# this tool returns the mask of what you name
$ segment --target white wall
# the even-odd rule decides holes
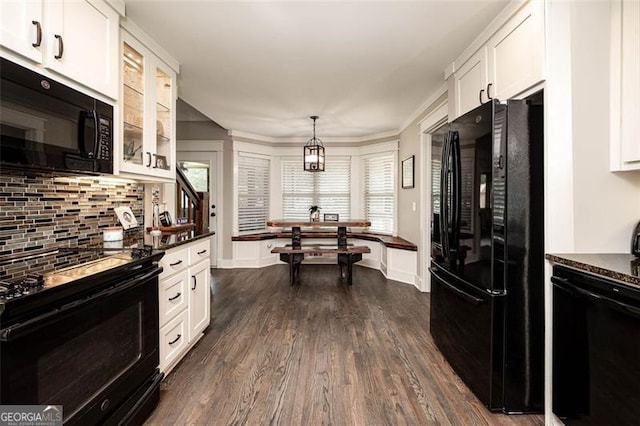
[[[548,253],[580,252],[585,253],[629,252],[630,237],[633,227],[640,217],[640,172],[613,173],[609,171],[609,104],[610,6],[608,1],[586,1],[572,2],[548,0],[546,4],[547,78],[545,85],[545,246]],[[552,288],[550,282],[551,266],[547,264],[545,288],[545,352],[546,374],[545,381],[546,411],[545,424],[552,425],[558,421],[552,412]]]
[[[640,172],[609,172],[609,86],[610,26],[609,3],[604,1],[572,3],[571,31],[572,43],[572,57],[571,71],[572,78],[573,144],[574,220],[574,248],[576,252],[629,252],[631,231],[640,218]]]

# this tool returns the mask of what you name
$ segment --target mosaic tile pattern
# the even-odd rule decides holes
[[[90,244],[102,244],[102,228],[119,224],[113,208],[120,206],[130,206],[139,223],[143,223],[144,193],[144,185],[136,182],[120,181],[95,176],[87,177],[63,177],[44,174],[16,175],[0,173],[0,278],[23,275],[29,268],[28,261],[13,263],[12,267],[2,266],[2,258],[19,254],[27,255],[29,251],[37,252],[62,246],[74,246]]]

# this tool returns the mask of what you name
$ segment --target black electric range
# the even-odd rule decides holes
[[[158,277],[162,270],[157,262],[165,253],[144,245],[139,248],[110,250],[100,247],[60,248],[50,251],[0,258],[0,272],[14,271],[11,278],[0,278],[0,404],[18,404],[59,405],[63,407],[65,424],[129,423],[141,424],[157,403],[159,396],[159,384],[163,376],[159,371]]]
[[[165,252],[155,250],[150,246],[146,246],[124,249],[109,249],[101,247],[63,247],[34,254],[25,253],[0,262],[0,269],[3,264],[22,262],[27,269],[27,273],[21,276],[5,279],[0,278],[0,328],[5,328],[15,322],[68,303],[73,303],[84,296],[97,292],[106,286],[115,286],[140,269],[155,263],[163,256]]]

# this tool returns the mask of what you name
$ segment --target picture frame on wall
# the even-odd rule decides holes
[[[415,178],[414,168],[415,156],[413,155],[403,160],[402,161],[402,165],[401,169],[402,175],[401,174],[402,180],[402,188],[405,189],[414,188],[415,184],[414,183],[414,176]]]

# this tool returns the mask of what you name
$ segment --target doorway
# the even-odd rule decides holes
[[[209,231],[215,233],[211,239],[211,267],[217,267],[218,243],[218,227],[219,219],[218,212],[222,210],[218,206],[219,200],[218,191],[218,187],[221,183],[218,178],[219,169],[217,152],[185,152],[177,151],[177,157],[179,166],[184,173],[191,184],[197,192],[207,192],[209,195],[208,211],[209,217]]]

